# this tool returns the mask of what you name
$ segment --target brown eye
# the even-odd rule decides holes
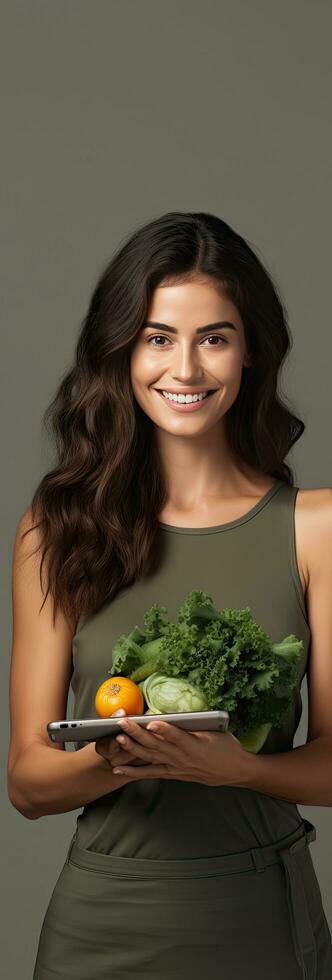
[[[211,340],[209,339],[217,339],[221,341],[223,341],[223,343],[227,344],[228,342],[225,338],[218,335],[212,335],[209,337],[205,339]],[[217,345],[211,345],[214,346],[219,346]]]
[[[147,344],[148,343],[149,343],[153,340],[157,338],[165,340],[167,340],[167,338],[165,336],[161,335],[155,335],[148,338]],[[155,346],[164,346],[162,345],[156,344],[158,345],[152,345]]]

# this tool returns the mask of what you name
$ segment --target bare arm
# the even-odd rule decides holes
[[[98,753],[93,742],[77,751],[66,751],[63,743],[50,743],[46,726],[51,719],[66,717],[67,698],[72,670],[72,640],[76,627],[76,622],[70,622],[58,611],[55,626],[52,621],[52,602],[50,594],[40,612],[46,589],[42,592],[39,576],[41,552],[34,553],[39,540],[39,529],[33,530],[22,540],[22,533],[33,524],[29,508],[18,522],[14,544],[12,574],[13,626],[13,637],[10,673],[10,741],[7,771],[8,795],[14,807],[30,820],[44,815],[73,810],[128,783],[128,776],[114,774],[107,760]]]
[[[94,742],[76,751],[55,752],[53,746],[34,742],[21,753],[11,776],[10,789],[11,802],[23,815],[31,819],[36,819],[41,816],[70,811],[80,807],[126,784],[129,780],[128,776],[114,774],[108,762],[96,753]]]
[[[248,755],[248,774],[244,785],[248,788],[306,805],[315,806],[332,806],[332,721],[331,708],[332,684],[332,488],[306,489],[303,510],[305,519],[302,530],[308,576],[308,584],[306,592],[306,602],[311,635],[311,646],[307,672],[308,692],[308,731],[306,744],[283,753]]]

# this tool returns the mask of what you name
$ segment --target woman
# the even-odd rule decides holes
[[[247,242],[221,219],[205,213],[168,213],[137,230],[116,254],[99,279],[78,341],[74,365],[64,378],[45,417],[51,421],[58,445],[58,461],[42,480],[17,528],[13,563],[14,629],[11,681],[12,734],[9,761],[9,792],[14,806],[30,819],[83,807],[41,929],[33,980],[117,980],[121,977],[160,980],[255,976],[255,980],[328,980],[332,974],[331,938],[309,848],[316,829],[300,815],[297,802],[332,805],[330,770],[331,629],[331,553],[332,489],[298,490],[285,457],[306,428],[277,393],[278,374],[290,345],[285,309],[270,276]],[[288,724],[272,729],[259,755],[252,755],[232,733],[189,733],[163,722],[158,732],[121,719],[123,746],[115,736],[77,745],[74,753],[48,742],[47,721],[65,716],[69,683],[75,695],[74,717],[96,717],[94,695],[111,667],[111,649],[117,638],[143,622],[144,613],[155,601],[163,604],[173,620],[186,595],[194,588],[208,592],[217,608],[249,606],[254,617],[275,641],[293,632],[304,644]],[[300,684],[307,669],[310,680],[310,717],[308,744],[293,751],[293,738],[302,712]]]

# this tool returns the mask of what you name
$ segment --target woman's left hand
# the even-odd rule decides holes
[[[240,780],[244,783],[250,754],[242,746],[239,740],[228,731],[222,732],[200,731],[187,732],[173,724],[162,721],[150,722],[146,729],[130,719],[119,719],[119,724],[123,730],[123,749],[146,761],[146,765],[135,766],[119,765],[113,768],[114,772],[123,772],[134,780],[148,778],[163,778],[197,782],[209,785],[241,785]],[[120,746],[119,736],[115,739]]]

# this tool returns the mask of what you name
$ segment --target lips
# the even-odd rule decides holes
[[[198,391],[192,392],[186,391],[180,392],[182,391],[174,391],[166,389],[153,389],[156,391],[162,394],[164,390],[166,393],[171,394],[175,394],[178,396],[182,394],[185,395],[192,395],[192,396],[200,394],[206,394],[206,396],[210,395],[211,394],[218,389],[212,389],[208,390],[206,389],[202,389]]]
[[[170,388],[154,388],[154,391],[158,391],[162,395],[163,391],[166,391],[168,395],[212,395],[214,391],[217,391],[217,388],[200,388],[199,391],[174,391]]]
[[[181,401],[180,402],[171,398],[168,398],[163,395],[162,390],[154,389],[163,401],[164,405],[172,412],[176,414],[179,413],[183,415],[195,413],[200,411],[203,412],[204,407],[209,396],[208,394],[203,398],[191,402]],[[210,394],[216,393],[217,389],[214,389]]]

